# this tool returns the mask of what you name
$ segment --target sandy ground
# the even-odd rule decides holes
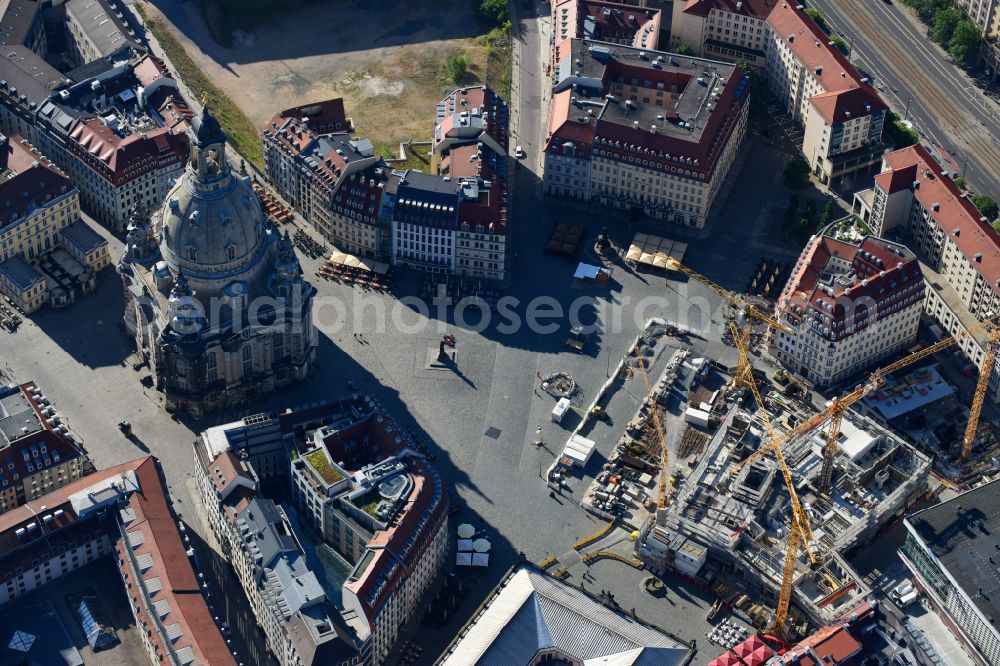
[[[234,48],[223,48],[212,39],[194,1],[152,0],[150,4],[173,25],[192,58],[235,102],[259,128],[264,126],[277,110],[337,96],[345,98],[346,108],[360,134],[368,136],[376,143],[429,138],[437,101],[452,87],[441,73],[442,64],[453,54],[465,51],[474,61],[466,83],[475,82],[482,57],[478,23],[468,0],[418,0],[402,3],[391,0],[333,2],[297,12],[248,34],[237,34]]]

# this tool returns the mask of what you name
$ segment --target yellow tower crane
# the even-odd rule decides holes
[[[737,368],[734,378],[738,385],[748,386],[749,375],[752,371],[749,355],[749,343],[753,318],[757,319],[773,329],[777,329],[790,335],[796,335],[795,331],[785,326],[750,302],[746,297],[738,296],[715,283],[708,278],[682,264],[674,258],[667,258],[667,269],[682,273],[706,286],[729,302],[737,306],[740,310],[742,317],[742,325],[739,330],[734,329],[734,338],[743,341],[742,345],[737,345],[739,352]]]
[[[820,481],[820,492],[828,492],[832,478],[833,464],[837,450],[843,413],[855,403],[883,386],[888,375],[951,346],[985,328],[989,330],[987,353],[974,398],[968,427],[963,445],[963,456],[967,456],[966,447],[971,447],[992,368],[1000,343],[1000,328],[995,326],[1000,315],[995,315],[982,322],[872,372],[866,382],[844,396],[834,398],[825,410],[804,421],[794,428],[773,439],[743,460],[730,467],[729,475],[771,451],[778,451],[783,445],[797,437],[808,434],[825,423],[829,422],[823,450],[823,464]]]
[[[667,509],[667,481],[669,474],[669,452],[664,430],[660,420],[656,400],[652,393],[652,389],[650,384],[645,366],[645,360],[641,354],[642,347],[640,343],[636,348],[637,363],[645,385],[646,397],[650,402],[650,413],[661,447],[661,470],[658,483],[657,510]]]
[[[992,325],[989,329],[983,361],[971,407],[969,421],[964,435],[961,454],[963,460],[968,458],[971,453],[977,431],[982,408],[991,375],[995,364],[1000,343],[1000,327]]]
[[[784,629],[788,615],[791,598],[796,563],[800,546],[804,547],[813,566],[821,564],[821,559],[812,547],[816,542],[806,514],[801,505],[789,470],[780,446],[775,446],[773,449],[791,499],[792,509],[792,518],[786,555],[778,602],[770,630],[780,634]],[[774,430],[752,373],[748,377],[748,385],[754,397],[770,441],[780,441]],[[731,325],[733,335],[738,345],[743,345],[743,340],[735,326]]]

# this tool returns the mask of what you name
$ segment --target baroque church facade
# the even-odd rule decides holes
[[[125,325],[134,338],[138,353],[152,370],[156,388],[164,393],[166,409],[198,417],[215,410],[240,405],[249,398],[304,379],[315,357],[318,335],[311,316],[315,289],[305,280],[287,232],[283,235],[266,220],[248,178],[237,177],[228,164],[225,150],[227,137],[207,108],[192,121],[189,131],[190,159],[159,210],[144,220],[135,215],[129,222],[126,250],[119,265],[125,288]]]

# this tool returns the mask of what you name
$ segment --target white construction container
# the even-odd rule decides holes
[[[688,407],[685,413],[685,421],[692,424],[702,427],[707,427],[709,423],[709,419],[710,415],[709,412],[691,407]]]
[[[570,407],[571,402],[569,398],[562,397],[556,404],[551,413],[552,422],[560,423]]]

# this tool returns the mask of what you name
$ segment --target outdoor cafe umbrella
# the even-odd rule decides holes
[[[460,552],[469,552],[473,551],[474,547],[473,541],[469,539],[459,539],[457,545],[457,550]]]
[[[458,536],[463,539],[468,539],[473,537],[475,533],[475,529],[474,526],[468,523],[464,523],[458,526],[457,531]]]
[[[487,539],[482,538],[476,539],[473,543],[473,551],[480,553],[487,553],[491,548],[491,543]]]

